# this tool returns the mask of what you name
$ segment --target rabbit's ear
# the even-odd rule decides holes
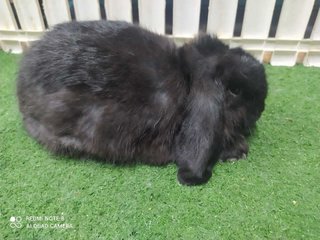
[[[219,58],[215,67],[214,76],[214,78],[219,79],[226,87],[229,83],[229,81],[235,77],[234,72],[237,67],[238,69],[240,57],[234,56],[234,54],[231,50],[227,50],[229,51],[223,56]]]
[[[223,121],[224,123],[223,111],[224,91],[222,90],[223,86],[217,81],[206,81],[207,85],[200,84],[191,89],[186,109],[187,109],[186,116],[182,124],[180,131],[175,139],[174,149],[175,159],[179,169],[178,172],[178,179],[181,184],[192,185],[200,184],[208,181],[211,176],[212,167],[218,160],[222,147]]]
[[[202,59],[203,59],[203,57],[199,52],[197,49],[197,48],[190,44],[185,44],[185,45],[179,48],[179,57],[183,72],[186,74],[190,74],[193,72],[197,62]]]
[[[220,62],[215,66],[214,77],[217,78],[222,79],[226,73],[226,65],[225,63],[221,61],[222,62]]]

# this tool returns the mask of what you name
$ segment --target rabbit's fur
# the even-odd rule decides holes
[[[178,179],[183,184],[192,185],[204,183],[211,177],[212,168],[219,158],[223,160],[239,158],[248,153],[248,146],[245,139],[264,109],[264,103],[267,93],[267,84],[263,66],[249,54],[239,48],[230,49],[219,40],[208,35],[200,36],[179,48],[169,39],[128,23],[115,21],[89,21],[87,22],[72,22],[58,25],[44,35],[42,39],[33,44],[22,60],[17,83],[17,93],[25,127],[31,136],[54,153],[76,156],[93,156],[117,163],[138,161],[157,165],[175,162],[178,167]]]

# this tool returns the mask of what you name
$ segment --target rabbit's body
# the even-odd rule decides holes
[[[127,162],[135,159],[152,164],[163,164],[173,161],[177,162],[180,169],[180,182],[188,184],[196,184],[207,181],[211,175],[211,169],[223,149],[224,107],[225,91],[222,83],[218,81],[208,81],[206,71],[212,66],[206,61],[200,64],[205,68],[189,74],[194,56],[194,51],[187,48],[177,48],[174,43],[165,37],[154,34],[139,27],[122,22],[94,21],[96,22],[75,22],[58,25],[32,46],[22,61],[18,81],[18,96],[25,127],[32,136],[53,152],[70,155],[99,157],[114,162]],[[218,41],[220,48],[210,62],[217,62],[219,51],[224,53],[229,49]],[[201,77],[199,81],[192,83],[193,76]]]
[[[181,112],[186,94],[186,84],[179,69],[175,46],[171,41],[143,30],[137,27],[123,23],[90,22],[80,24],[76,22],[70,24],[59,26],[53,31],[46,34],[44,38],[36,44],[26,56],[21,68],[18,89],[18,94],[23,101],[21,107],[27,128],[31,135],[56,153],[76,153],[81,152],[116,161],[125,161],[136,156],[142,157],[151,163],[161,164],[169,161],[168,148],[171,144],[178,125],[182,121]],[[179,90],[183,94],[176,94]]]

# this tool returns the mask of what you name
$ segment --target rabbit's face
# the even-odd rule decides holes
[[[222,144],[222,152],[220,156],[222,160],[241,158],[248,153],[249,148],[246,139],[255,128],[256,121],[260,118],[265,106],[265,99],[267,95],[267,85],[265,73],[263,65],[252,56],[240,48],[230,49],[215,39],[205,36],[200,38],[193,44],[183,46],[180,50],[180,54],[182,61],[183,70],[190,81],[191,88],[195,89],[204,93],[210,89],[210,85],[214,83],[221,83],[222,87],[219,91],[223,91],[223,100],[220,102],[223,113],[220,118],[223,123]],[[214,116],[219,116],[218,110],[209,108],[208,111]],[[216,91],[209,93],[215,96],[220,96],[220,92]],[[216,129],[220,126],[212,126]]]
[[[247,136],[250,132],[250,129],[254,128],[256,121],[260,118],[265,106],[265,99],[267,95],[267,85],[264,67],[254,58],[240,49],[229,50],[234,57],[234,64],[224,80],[226,89],[226,107],[227,121],[231,120],[233,123],[235,128],[240,131],[243,135]]]
[[[208,83],[213,81],[217,81],[221,82],[225,90],[224,113],[226,121],[226,128],[232,133],[247,136],[254,127],[256,122],[259,118],[264,109],[264,104],[267,93],[267,83],[263,65],[250,55],[240,48],[230,49],[223,55],[211,55],[205,56],[196,48],[185,46],[182,53],[188,69],[186,72],[193,78],[193,84],[200,82],[204,82]]]
[[[244,52],[242,49],[231,49],[226,57],[223,61],[224,66],[226,66],[222,75],[222,80],[226,89],[225,102],[225,148],[237,148],[237,158],[248,152],[248,146],[245,139],[246,136],[250,135],[255,126],[256,122],[260,117],[265,107],[265,99],[267,95],[267,83],[263,65],[261,64],[249,54]],[[230,68],[227,67],[229,64]]]

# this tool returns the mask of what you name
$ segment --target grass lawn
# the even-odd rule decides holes
[[[205,185],[197,187],[188,187],[179,185],[176,179],[176,166],[172,164],[165,167],[153,167],[141,165],[122,167],[91,161],[64,158],[52,156],[32,139],[28,137],[22,126],[15,96],[15,75],[20,56],[0,53],[0,239],[192,239],[319,239],[320,233],[320,68],[307,68],[300,66],[292,68],[266,66],[269,83],[269,93],[266,110],[258,124],[258,131],[250,141],[250,153],[248,159],[234,163],[221,163],[215,167],[212,179]],[[10,217],[16,217],[16,222],[10,222]]]

